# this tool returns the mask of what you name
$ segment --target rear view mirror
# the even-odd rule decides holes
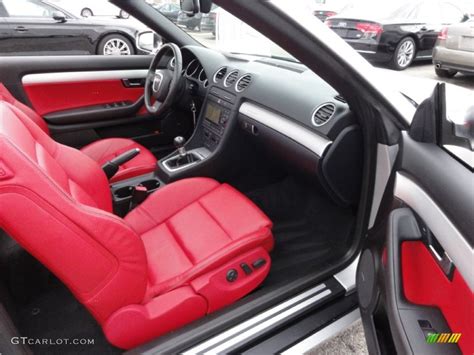
[[[63,12],[59,11],[54,11],[52,14],[53,19],[58,22],[62,22],[60,23],[66,22],[66,16]]]
[[[181,8],[182,11],[191,16],[197,13],[209,13],[211,10],[212,4],[212,0],[180,0]]]
[[[155,32],[151,31],[142,31],[137,34],[136,41],[136,47],[140,50],[146,53],[152,54],[157,52],[162,45],[162,41],[161,37],[156,34]]]

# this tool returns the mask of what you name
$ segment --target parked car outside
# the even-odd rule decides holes
[[[147,27],[133,25],[118,19],[80,18],[52,3],[40,0],[0,0],[0,55],[6,56],[17,55],[96,55],[132,55],[138,53],[135,43],[135,38],[138,33]]]
[[[462,2],[437,0],[431,1],[419,0],[389,3],[385,2],[356,2],[346,7],[342,13],[327,20],[327,25],[332,29],[356,50],[369,60],[388,63],[391,67],[397,70],[403,70],[410,66],[414,60],[431,58],[433,50],[437,37],[444,25],[459,23],[468,18],[467,9],[463,9]]]
[[[444,28],[439,35],[433,53],[433,62],[435,66],[435,71],[437,75],[444,78],[449,77],[453,77],[457,72],[474,73],[474,19],[471,19],[464,23],[448,26]]]
[[[83,0],[79,1],[75,0],[50,0],[62,8],[68,11],[77,16],[87,17],[96,16],[109,16],[121,18],[129,18],[129,14],[123,10],[112,4],[107,0]]]
[[[178,18],[179,13],[181,12],[181,8],[178,4],[170,3],[166,3],[168,4],[154,5],[152,6],[174,23],[176,23]]]

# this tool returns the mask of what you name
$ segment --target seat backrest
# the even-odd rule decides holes
[[[39,114],[29,107],[16,99],[11,93],[4,85],[5,84],[0,83],[0,100],[5,101],[16,107],[22,111],[28,118],[35,122],[37,126],[41,128],[45,133],[50,134],[49,129],[46,122]]]
[[[129,304],[142,302],[147,286],[147,267],[144,246],[137,234],[120,218],[112,214],[111,197],[107,179],[98,164],[79,151],[56,143],[20,110],[7,102],[0,101],[0,227],[57,276],[90,311],[101,324],[117,309]]]

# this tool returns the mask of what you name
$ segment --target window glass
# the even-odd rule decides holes
[[[450,3],[442,3],[441,6],[442,19],[443,23],[444,23],[448,24],[461,22],[461,21],[463,17],[463,12],[452,4]]]
[[[437,23],[441,21],[440,7],[439,6],[435,4],[431,4],[427,2],[425,2],[419,6],[418,11],[417,19],[424,22],[433,23]]]
[[[21,0],[3,0],[3,4],[7,12],[10,17],[52,17],[54,10],[53,8],[46,5],[47,4],[42,4],[35,1]]]

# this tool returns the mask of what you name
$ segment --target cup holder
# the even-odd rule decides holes
[[[126,187],[122,187],[114,191],[114,195],[119,199],[128,198],[132,196],[133,186],[124,186]]]
[[[113,192],[114,196],[117,200],[128,199],[132,197],[133,191],[136,185],[128,185],[130,186],[125,186],[119,188]],[[145,187],[149,193],[154,191],[160,187],[160,183],[158,180],[154,179],[150,179],[144,181],[137,184]]]
[[[160,187],[160,183],[158,180],[150,179],[152,180],[147,180],[140,183],[139,185],[141,185],[147,188],[148,191],[151,191],[155,190]]]

